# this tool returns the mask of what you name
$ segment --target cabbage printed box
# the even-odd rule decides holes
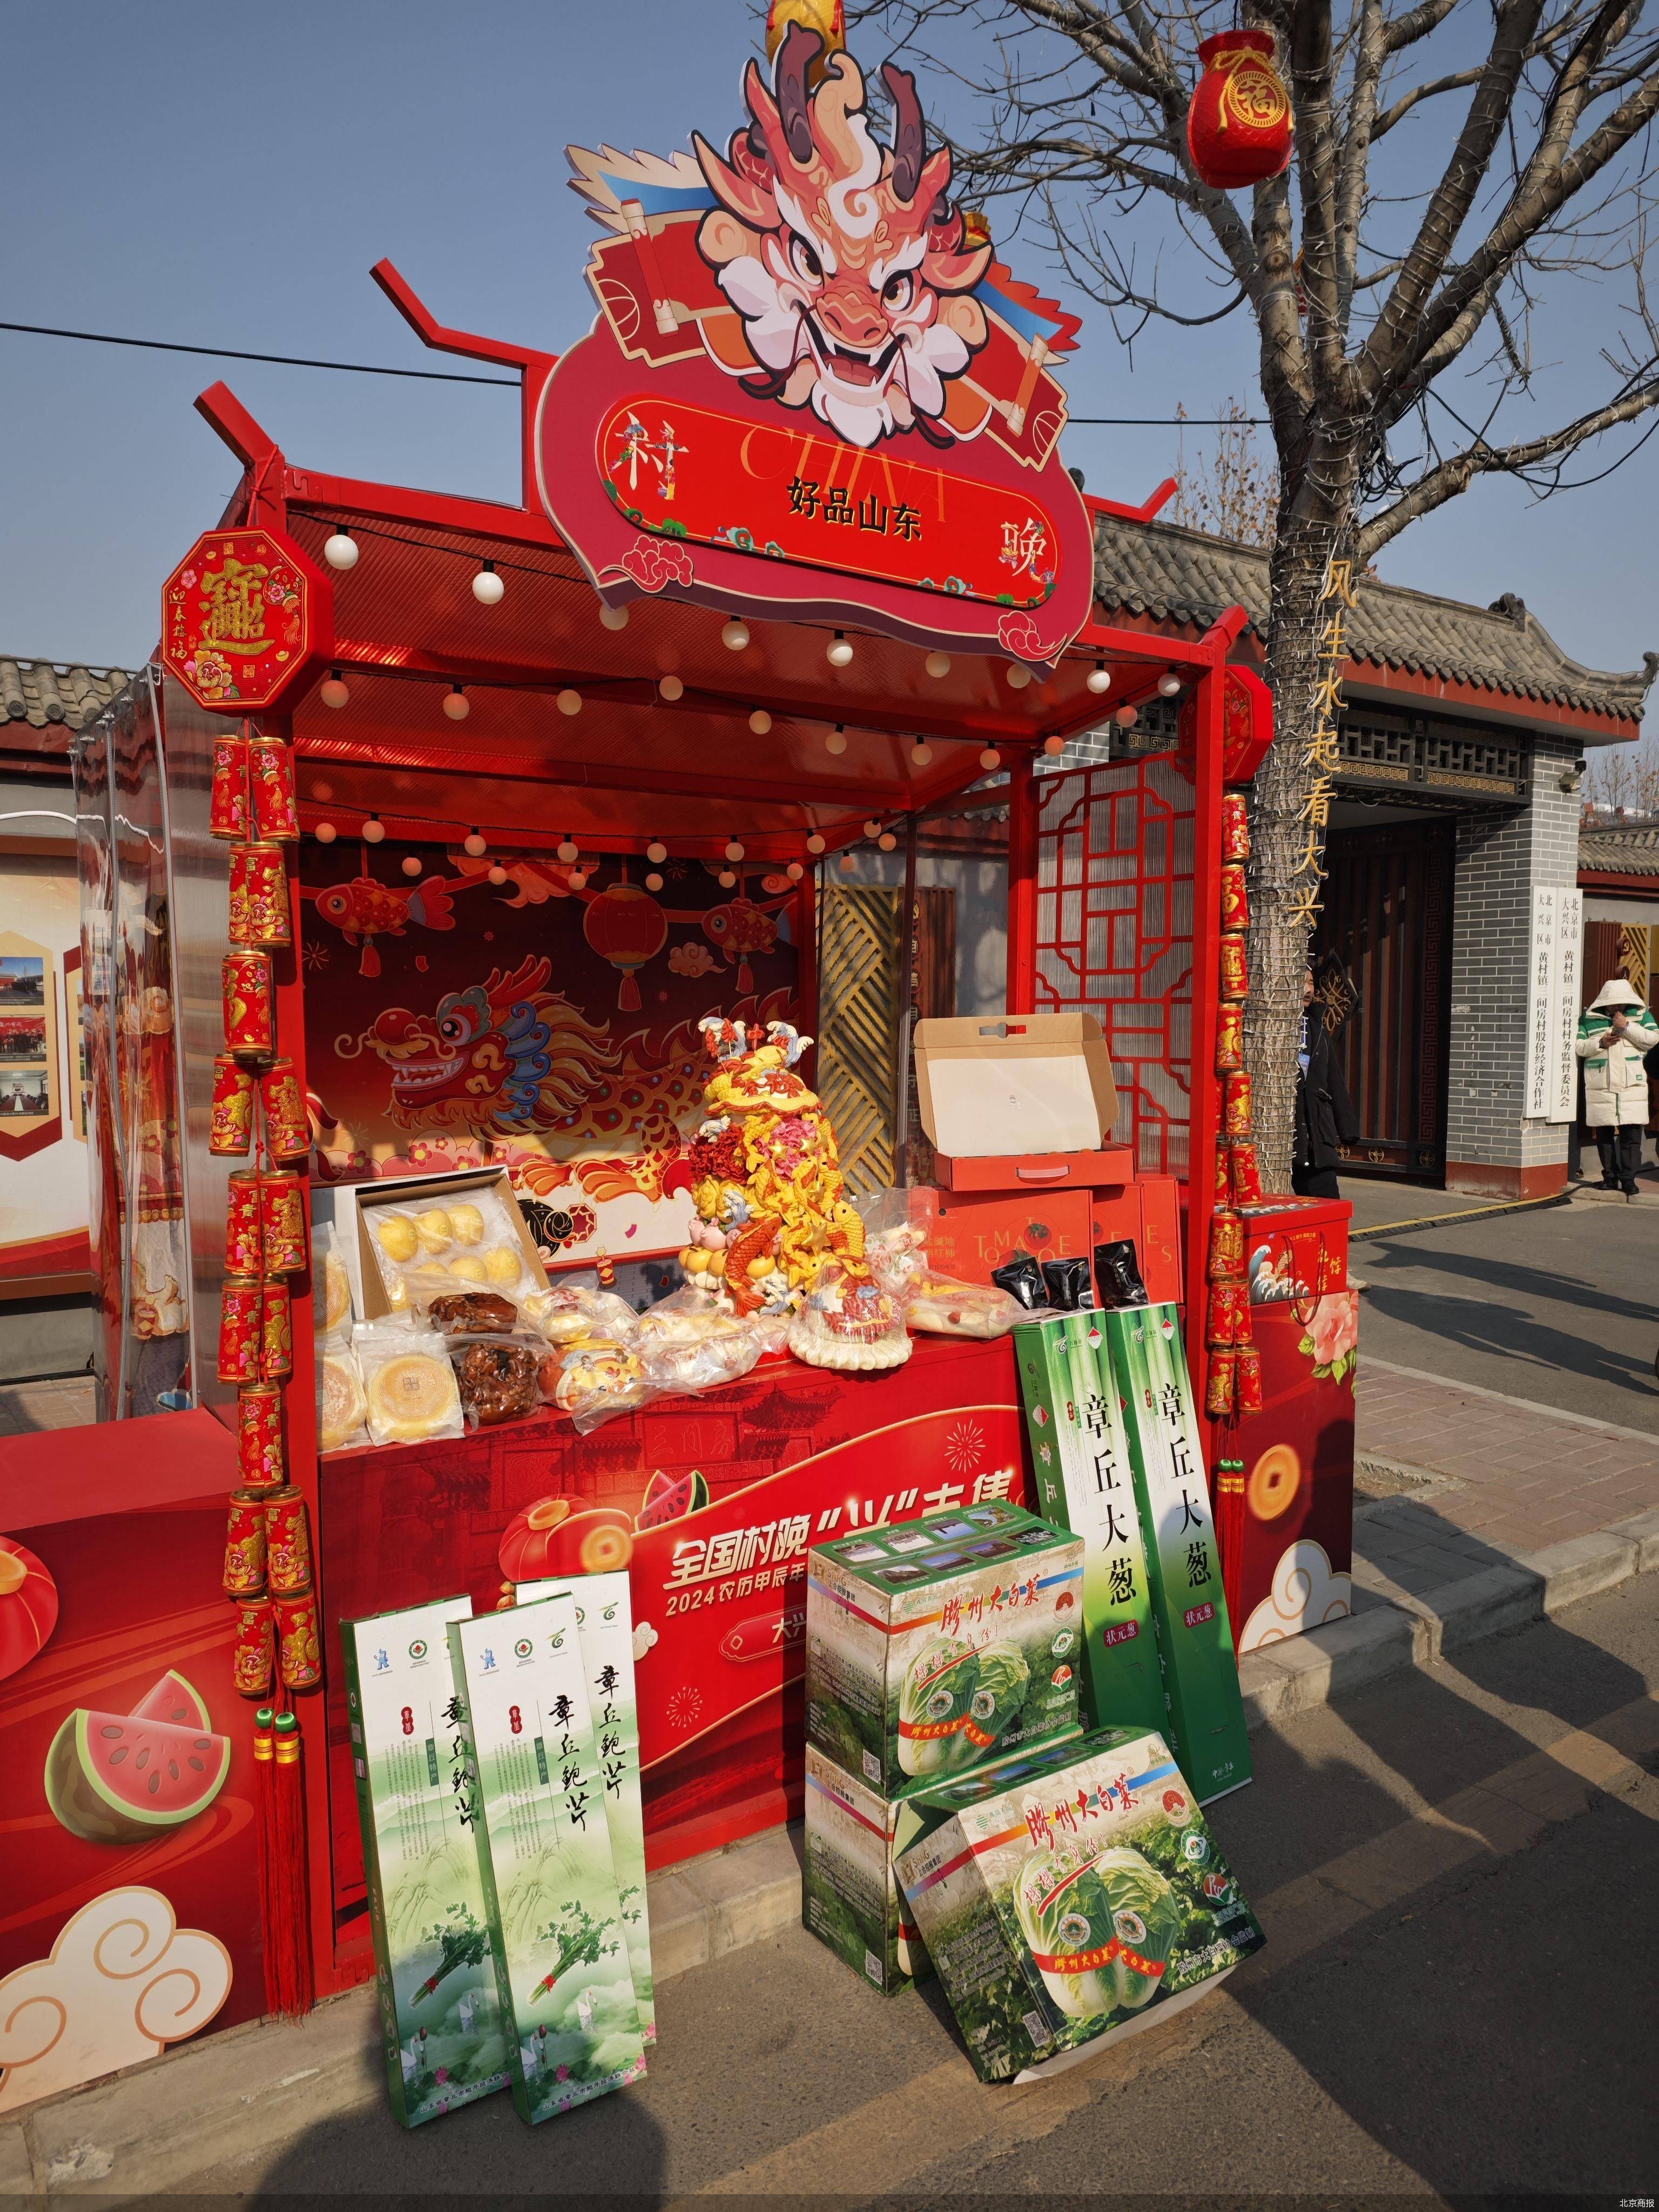
[[[617,1878],[629,1958],[643,2036],[647,2048],[655,2042],[654,1994],[648,1919],[631,1603],[627,1571],[591,1573],[568,1581],[541,1581],[519,1585],[518,1601],[521,1607],[558,1594],[568,1594],[574,1601],[611,1850]]]
[[[1085,1539],[1082,1598],[1085,1637],[1085,1700],[1096,1727],[1166,1726],[1164,1686],[1152,1608],[1146,1548],[1117,1393],[1103,1387],[1096,1358],[1103,1316],[1090,1310],[1018,1324],[1013,1332],[1037,1493],[1047,1518]]]
[[[919,1802],[941,1822],[896,1860],[897,1875],[981,2080],[996,2082],[1069,2063],[1088,2046],[1121,2037],[1189,2003],[1263,1943],[1261,1933],[1161,1735],[1106,1730],[1034,1775],[1010,1784],[992,1774],[969,1776],[927,1794]]]
[[[471,1616],[471,1600],[464,1598],[342,1624],[350,1730],[392,2110],[404,2126],[416,2126],[505,2087],[508,2077],[505,2032],[496,1996],[487,1915],[477,1852],[469,1830],[470,1784],[464,1761],[457,1757],[449,1629]]]
[[[451,1627],[450,1639],[464,1755],[472,1779],[471,1820],[493,1939],[492,1955],[507,2035],[514,2106],[526,2121],[538,2123],[633,2081],[645,2071],[644,2049],[626,1942],[625,1911],[612,1859],[574,1601],[566,1594]]]
[[[1176,1305],[1167,1304],[1104,1314],[1105,1338],[1098,1354],[1102,1382],[1122,1404],[1140,1517],[1146,1537],[1151,1588],[1169,1704],[1169,1727],[1184,1771],[1204,1803],[1250,1781],[1252,1769],[1233,1641],[1224,1589],[1203,1456]]]
[[[944,1510],[895,1527],[867,1528],[811,1552],[807,1596],[806,1736],[822,1753],[890,1800],[920,1777],[945,1777],[1075,1723],[1078,1715],[1083,1541],[1002,1500]]]

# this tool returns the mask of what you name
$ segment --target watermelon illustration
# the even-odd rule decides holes
[[[680,1518],[706,1507],[709,1503],[709,1490],[702,1473],[694,1469],[682,1478],[671,1477],[660,1469],[652,1474],[634,1526],[640,1531]]]
[[[48,1806],[61,1826],[86,1841],[114,1843],[136,1842],[186,1822],[214,1802],[230,1769],[229,1740],[211,1732],[204,1702],[186,1679],[170,1670],[129,1715],[121,1716],[78,1708],[67,1715],[52,1742],[46,1763],[45,1786]]]

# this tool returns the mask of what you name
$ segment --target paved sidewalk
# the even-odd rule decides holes
[[[76,1376],[15,1383],[0,1387],[0,1437],[58,1430],[90,1424],[95,1419],[95,1387],[91,1376]]]

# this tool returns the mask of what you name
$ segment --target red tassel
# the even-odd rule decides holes
[[[275,1716],[270,1741],[272,1817],[269,1824],[264,1893],[265,1980],[268,2008],[274,2014],[296,2018],[311,2010],[314,1999],[310,1946],[310,1913],[302,1748],[298,1715],[287,1711]]]
[[[276,1960],[270,1936],[275,1927],[277,1853],[273,1733],[275,1716],[272,1707],[264,1705],[255,1712],[252,1748],[256,1818],[258,1839],[262,1925],[265,1932],[264,1959],[266,2009],[274,2014],[283,2010]]]

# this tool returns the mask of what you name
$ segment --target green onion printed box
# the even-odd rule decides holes
[[[1095,1727],[1167,1727],[1166,1698],[1152,1605],[1146,1547],[1117,1393],[1103,1386],[1095,1356],[1103,1316],[1090,1310],[1017,1325],[1013,1334],[1039,1499],[1047,1519],[1085,1539],[1083,1599],[1087,1663],[1085,1679],[1088,1708]]]
[[[1115,1390],[1122,1407],[1142,1523],[1146,1535],[1152,1595],[1164,1665],[1172,1737],[1184,1771],[1204,1803],[1250,1781],[1252,1770],[1233,1641],[1224,1592],[1199,1431],[1175,1304],[1108,1312],[1099,1358],[1103,1388]]]
[[[647,2048],[656,2042],[654,1991],[648,1917],[633,1634],[629,1575],[621,1571],[519,1585],[520,1606],[566,1592],[574,1600],[607,1820],[637,2008]]]
[[[806,1738],[829,1758],[890,1800],[916,1778],[950,1774],[1076,1723],[1082,1650],[1082,1540],[1004,1501],[992,1500],[867,1530],[812,1549],[807,1568]]]
[[[637,2079],[645,2070],[644,2049],[611,1847],[574,1599],[566,1595],[451,1626],[458,1711],[473,1780],[473,1834],[483,1878],[516,2111],[533,2124]]]
[[[457,1750],[449,1629],[471,1616],[471,1599],[463,1598],[342,1623],[351,1741],[392,2111],[404,2126],[416,2126],[505,2087],[508,2078],[506,2030],[499,2006],[477,1854],[468,1826],[470,1778]]]
[[[981,2079],[995,2082],[1060,2070],[1097,2046],[1167,2019],[1210,1989],[1263,1942],[1261,1932],[1161,1734],[1109,1729],[1069,1747],[1036,1773],[1007,1785],[994,1775],[970,1775],[923,1796],[921,1811],[938,1824],[897,1859],[896,1872]]]

